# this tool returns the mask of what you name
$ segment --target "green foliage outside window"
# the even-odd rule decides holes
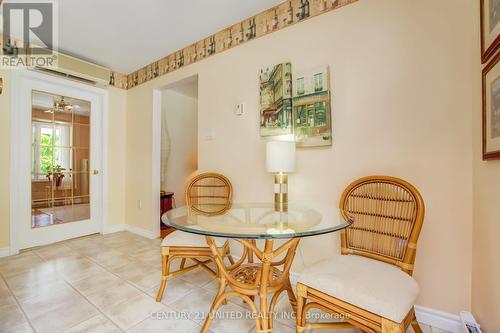
[[[53,158],[53,151],[54,137],[52,134],[45,133],[41,134],[40,151],[40,172],[44,174],[48,174],[52,172]]]

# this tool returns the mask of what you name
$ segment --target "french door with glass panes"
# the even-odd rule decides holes
[[[16,198],[15,203],[19,208],[16,215],[14,242],[17,249],[22,249],[95,233],[101,231],[102,213],[102,195],[101,176],[102,116],[104,90],[57,78],[46,77],[42,74],[35,73],[24,76],[21,73],[17,79],[19,92],[16,103],[20,104],[16,122],[20,131],[16,139],[19,143],[18,148],[19,169],[16,174],[19,181],[19,198],[26,198],[26,203]]]

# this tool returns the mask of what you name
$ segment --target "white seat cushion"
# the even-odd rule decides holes
[[[375,260],[355,255],[338,255],[331,259],[325,260],[305,269],[297,281],[302,284],[363,309],[398,323],[402,322],[415,303],[419,290],[418,285],[414,279],[395,266]]]
[[[166,246],[171,247],[208,247],[205,236],[194,234],[176,230],[164,238],[162,242],[161,246],[166,247]],[[221,238],[214,238],[217,246],[222,247],[227,239]]]

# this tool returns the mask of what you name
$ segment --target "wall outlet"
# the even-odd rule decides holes
[[[140,200],[137,200],[137,207],[138,209],[142,209],[142,200],[138,199]]]
[[[236,105],[235,110],[235,115],[239,116],[244,115],[245,110],[244,109],[244,103],[240,103]]]

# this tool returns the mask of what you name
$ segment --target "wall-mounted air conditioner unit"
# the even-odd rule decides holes
[[[57,52],[57,67],[36,67],[36,70],[51,74],[61,76],[95,85],[102,86],[108,85],[111,72],[109,69],[98,65],[63,54]]]

